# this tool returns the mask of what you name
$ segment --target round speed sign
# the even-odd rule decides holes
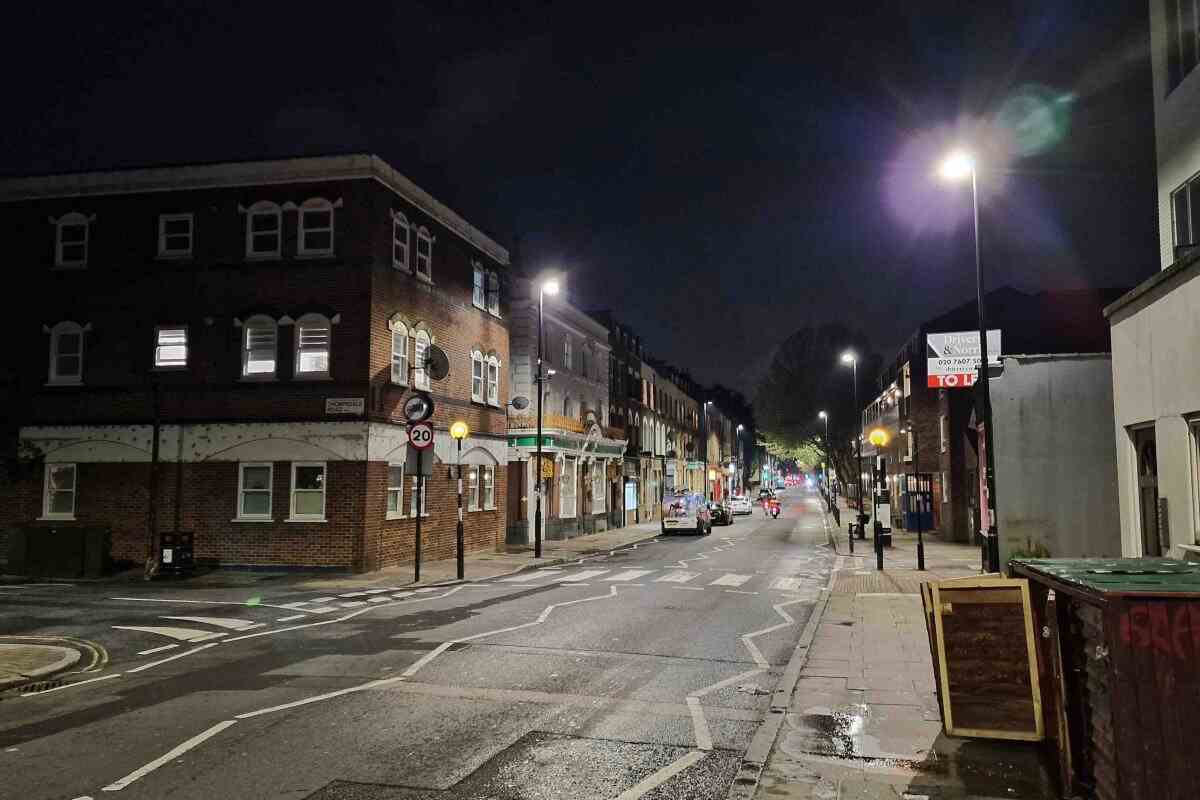
[[[422,450],[429,448],[433,445],[434,437],[433,427],[428,423],[422,422],[409,425],[408,430],[408,439],[410,444],[417,449]]]

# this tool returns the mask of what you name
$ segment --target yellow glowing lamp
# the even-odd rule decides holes
[[[450,434],[453,439],[458,440],[466,438],[469,433],[469,426],[463,421],[455,421],[450,427]]]
[[[869,433],[869,441],[874,445],[878,447],[884,446],[888,443],[889,437],[886,431],[880,428],[876,428]]]

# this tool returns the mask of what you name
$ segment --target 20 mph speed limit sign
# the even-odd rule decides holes
[[[429,448],[433,445],[434,437],[434,431],[430,423],[419,423],[411,424],[408,429],[408,439],[410,444],[417,449],[422,450]]]

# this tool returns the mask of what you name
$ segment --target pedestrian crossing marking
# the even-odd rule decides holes
[[[368,602],[372,603],[387,602],[391,600],[391,598],[386,596],[376,596],[369,598]]]
[[[771,588],[777,590],[795,592],[800,590],[804,582],[803,578],[788,577],[776,579],[771,585]]]
[[[753,575],[728,573],[708,584],[714,586],[719,586],[738,587],[745,583],[753,577]]]
[[[199,629],[165,626],[112,626],[116,629],[150,633],[190,642],[199,642],[223,637],[229,634],[225,632],[212,632]]]
[[[351,592],[338,595],[338,597],[343,598],[354,598],[358,597],[365,596],[366,592]]]
[[[555,578],[555,582],[571,583],[588,580],[610,572],[608,569],[601,569],[597,570],[585,570]]]
[[[163,619],[190,622],[210,625],[236,631],[242,631],[263,626],[263,623],[258,623],[251,620],[232,618],[223,618],[192,616],[164,616]]]
[[[631,581],[653,572],[656,570],[648,569],[629,569],[604,579],[606,581]]]
[[[681,571],[673,571],[656,579],[656,582],[685,583],[699,576],[700,573]]]
[[[346,601],[339,604],[344,608],[354,608],[366,605],[366,601],[351,600],[353,601]]]
[[[407,591],[405,592],[401,592],[391,595],[392,599],[400,599],[412,596],[415,592]]]
[[[302,602],[313,603],[320,603],[322,604],[336,601],[337,598],[333,597],[319,597],[313,598]]]
[[[500,581],[518,583],[527,582],[544,577],[540,572],[532,571],[531,572],[523,573],[509,577],[503,578]]]
[[[385,593],[394,590],[388,589],[380,588],[378,589],[372,589],[364,590],[364,594],[371,595],[375,595]]]
[[[317,601],[304,601],[280,605],[279,608],[310,613],[322,614],[340,610],[335,606],[330,605],[322,606],[310,606],[309,604]]]
[[[305,613],[292,615],[278,618],[276,622],[288,622],[293,621],[297,619],[301,619],[306,617]]]

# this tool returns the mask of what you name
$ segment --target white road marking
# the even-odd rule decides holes
[[[365,596],[367,592],[363,592],[354,592],[346,593],[338,595],[338,597],[343,598],[353,598]]]
[[[313,703],[355,692],[361,691],[362,687],[356,686],[319,695],[288,703],[236,715],[235,719],[239,720],[251,718]]]
[[[780,591],[800,591],[805,579],[793,577],[777,578],[771,585],[771,588]]]
[[[21,696],[28,697],[53,692],[77,686],[120,677],[122,673],[113,673],[99,677],[70,683],[63,685],[35,692],[29,692]]]
[[[643,576],[650,574],[656,570],[649,569],[629,569],[604,579],[606,581],[627,581],[634,580]]]
[[[697,746],[700,751],[711,751],[713,746],[711,735],[698,698],[694,696],[687,696],[686,701],[691,713]]]
[[[669,588],[680,590],[699,591],[704,591],[703,587],[677,586],[673,586]]]
[[[393,599],[401,599],[412,596],[413,596],[415,592],[408,591],[404,592],[399,592],[390,596]]]
[[[391,597],[383,596],[377,596],[369,598],[368,602],[372,603],[387,602],[391,600]]]
[[[381,594],[386,593],[391,591],[395,591],[395,589],[377,588],[372,589],[364,590],[364,594],[371,595]]]
[[[561,568],[553,567],[544,567],[542,568],[538,568],[537,572],[561,572],[562,570]]]
[[[416,588],[414,591],[418,593],[426,593],[438,591],[441,587],[423,587],[421,588]]]
[[[554,579],[555,582],[567,583],[588,580],[610,572],[611,571],[607,569],[594,570],[586,570],[562,576]]]
[[[324,605],[326,606],[307,607],[303,607],[293,610],[301,610],[307,613],[323,614],[338,611],[338,607],[330,605]]]
[[[125,597],[110,597],[109,600],[181,604],[194,604],[278,608],[287,608],[284,606],[254,601],[195,600],[191,599],[167,598]]]
[[[765,668],[770,666],[769,662],[753,642],[753,638],[793,625],[795,620],[782,609],[786,606],[802,602],[802,600],[791,600],[786,602],[774,605],[773,609],[783,618],[785,622],[747,634],[741,636],[742,641],[758,665]]]
[[[504,582],[521,583],[528,582],[546,577],[541,571],[532,571],[500,579],[500,581]]]
[[[179,644],[169,644],[137,652],[136,655],[143,656],[179,647]]]
[[[714,586],[724,586],[735,587],[740,586],[751,579],[753,575],[728,573],[708,584]]]
[[[726,589],[725,592],[728,593],[733,593],[745,595],[757,595],[760,593],[756,591],[747,591],[732,589]]]
[[[259,623],[249,620],[233,618],[200,617],[192,616],[166,616],[162,619],[192,622],[239,631],[262,627],[263,623]]]
[[[698,750],[687,753],[679,759],[645,778],[616,797],[615,800],[637,800],[681,772],[704,758],[705,752]]]
[[[151,633],[189,642],[199,642],[222,637],[229,634],[221,632],[212,632],[198,629],[164,626],[111,626],[115,629]]]
[[[756,668],[738,674],[693,692],[689,693],[688,698],[698,698],[733,684],[741,682],[764,671],[762,668]]]
[[[280,622],[286,622],[293,621],[297,619],[305,618],[308,615],[302,614],[297,614],[279,618],[275,621]]]
[[[367,605],[366,604],[366,601],[348,601],[340,603],[341,608],[355,608]]]
[[[159,757],[111,784],[103,787],[103,791],[110,792],[119,791],[165,764],[171,761],[215,735],[235,724],[236,720],[224,720],[191,738]]]
[[[181,658],[185,657],[200,651],[216,646],[220,642],[210,642],[183,652],[128,670],[128,673],[135,673]]]
[[[322,604],[335,601],[337,599],[334,597],[319,597],[313,598],[302,602],[309,603],[317,603]]]
[[[656,579],[655,582],[684,583],[698,577],[700,573],[681,571],[673,571]]]

